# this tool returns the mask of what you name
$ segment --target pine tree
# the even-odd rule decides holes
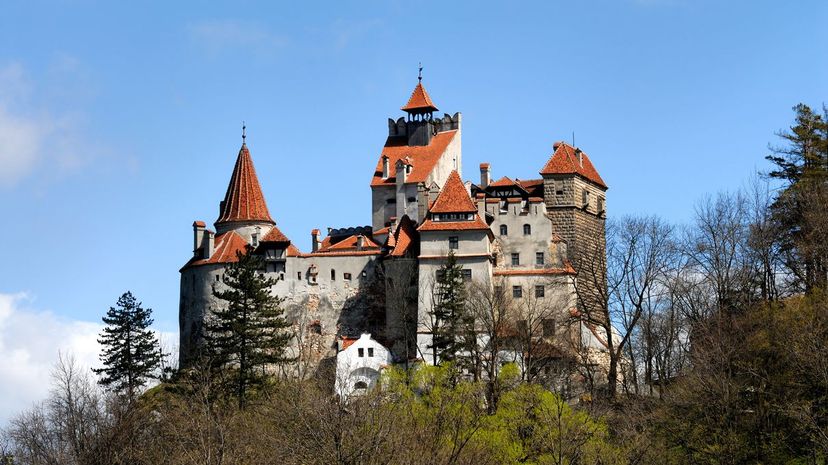
[[[143,308],[141,303],[128,291],[119,298],[115,307],[111,307],[102,319],[106,325],[97,342],[103,345],[100,359],[105,367],[92,370],[100,376],[99,383],[117,393],[124,394],[131,401],[148,380],[156,377],[162,356],[158,339],[149,327],[153,322],[151,315],[152,310]]]
[[[205,325],[205,354],[213,367],[231,371],[240,410],[243,409],[250,388],[261,386],[267,379],[266,370],[273,365],[290,361],[285,355],[285,350],[293,335],[284,330],[291,326],[284,317],[284,312],[280,305],[284,299],[272,295],[270,289],[277,281],[262,274],[259,270],[263,267],[262,258],[252,254],[252,248],[248,247],[246,253],[237,253],[238,261],[228,266],[222,280],[223,286],[213,291],[213,295],[227,303],[223,308],[216,309]]]
[[[454,361],[458,353],[462,351],[465,343],[464,336],[464,326],[468,323],[465,310],[466,292],[462,266],[458,264],[454,252],[450,251],[445,264],[438,269],[434,293],[434,302],[431,312],[434,323],[432,330],[432,345],[428,347],[432,349],[435,365],[438,359],[445,362]]]
[[[786,265],[796,279],[807,291],[826,286],[826,263],[823,257],[824,247],[824,224],[820,221],[813,221],[815,211],[820,213],[824,208],[823,202],[828,196],[825,186],[828,179],[828,123],[824,117],[813,112],[807,105],[799,104],[793,108],[796,114],[795,122],[789,131],[779,132],[778,136],[787,142],[785,146],[771,148],[773,153],[765,158],[775,165],[775,169],[769,172],[769,176],[786,183],[773,204],[773,218],[779,233],[780,250],[786,255]]]

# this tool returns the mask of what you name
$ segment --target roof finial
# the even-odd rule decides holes
[[[422,73],[423,67],[421,62],[419,62],[419,68],[418,77],[418,81],[421,82],[422,80]]]
[[[243,145],[246,145],[246,126],[244,120],[243,122],[242,133]]]

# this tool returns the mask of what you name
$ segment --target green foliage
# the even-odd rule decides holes
[[[291,359],[285,357],[285,350],[292,336],[286,329],[291,326],[283,316],[284,312],[280,305],[283,299],[271,294],[271,288],[277,281],[260,273],[263,264],[261,257],[252,254],[252,249],[248,247],[246,254],[237,253],[238,261],[228,266],[222,281],[223,286],[213,291],[216,297],[226,302],[226,306],[216,309],[205,325],[205,346],[204,354],[213,368],[231,373],[239,407],[244,409],[245,399],[249,389],[263,386],[267,380],[267,369]]]
[[[133,399],[140,389],[146,384],[147,380],[156,377],[162,356],[157,338],[149,328],[153,321],[150,317],[152,310],[143,308],[141,303],[128,291],[119,298],[115,307],[111,307],[102,319],[106,325],[98,341],[103,347],[100,359],[105,367],[92,370],[100,376],[98,383],[117,393],[126,395],[129,399]]]
[[[428,347],[433,350],[435,361],[439,358],[440,362],[450,362],[455,360],[457,356],[464,348],[467,343],[467,328],[469,321],[465,308],[466,298],[466,291],[462,271],[462,266],[458,264],[454,252],[450,251],[445,264],[438,270],[434,293],[434,300],[433,307],[430,312],[434,323],[432,330],[433,336],[432,346]]]

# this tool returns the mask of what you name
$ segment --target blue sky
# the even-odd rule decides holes
[[[249,144],[271,212],[282,230],[304,250],[309,248],[309,230],[370,223],[369,180],[387,131],[386,118],[398,116],[416,81],[417,62],[424,62],[424,83],[440,110],[463,113],[464,179],[477,180],[479,162],[492,162],[493,176],[536,177],[557,139],[571,140],[588,153],[609,185],[609,214],[658,214],[678,223],[690,219],[694,202],[704,194],[738,186],[766,166],[763,158],[777,131],[791,124],[791,107],[800,101],[819,107],[828,95],[827,2],[649,0],[510,2],[235,2],[222,5],[178,2],[6,1],[0,17],[0,292],[9,302],[6,313],[31,312],[68,323],[97,321],[122,292],[129,289],[154,310],[159,330],[177,330],[178,270],[192,253],[192,220],[214,221],[239,147],[241,120],[247,121]],[[14,347],[10,335],[0,332],[0,356]]]

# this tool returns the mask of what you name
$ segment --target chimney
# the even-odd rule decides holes
[[[360,251],[363,249],[364,243],[364,236],[360,234],[360,235],[357,236],[356,241],[356,246],[358,251]]]
[[[194,243],[193,250],[194,256],[202,247],[202,245],[206,228],[206,224],[202,221],[196,221],[192,224],[194,235]]]
[[[383,155],[382,158],[382,178],[386,180],[389,176],[389,158],[387,155]]]
[[[319,249],[321,242],[319,239],[320,234],[320,230],[318,229],[314,229],[311,231],[312,241],[312,252],[317,252]]]
[[[480,187],[485,189],[489,185],[491,178],[491,171],[489,163],[480,163]]]
[[[580,148],[575,148],[575,153],[577,156],[580,167],[584,168],[583,167],[583,154]]]
[[[215,232],[208,230],[204,231],[206,232],[204,251],[204,259],[209,259],[212,255],[214,251],[214,246]]]

